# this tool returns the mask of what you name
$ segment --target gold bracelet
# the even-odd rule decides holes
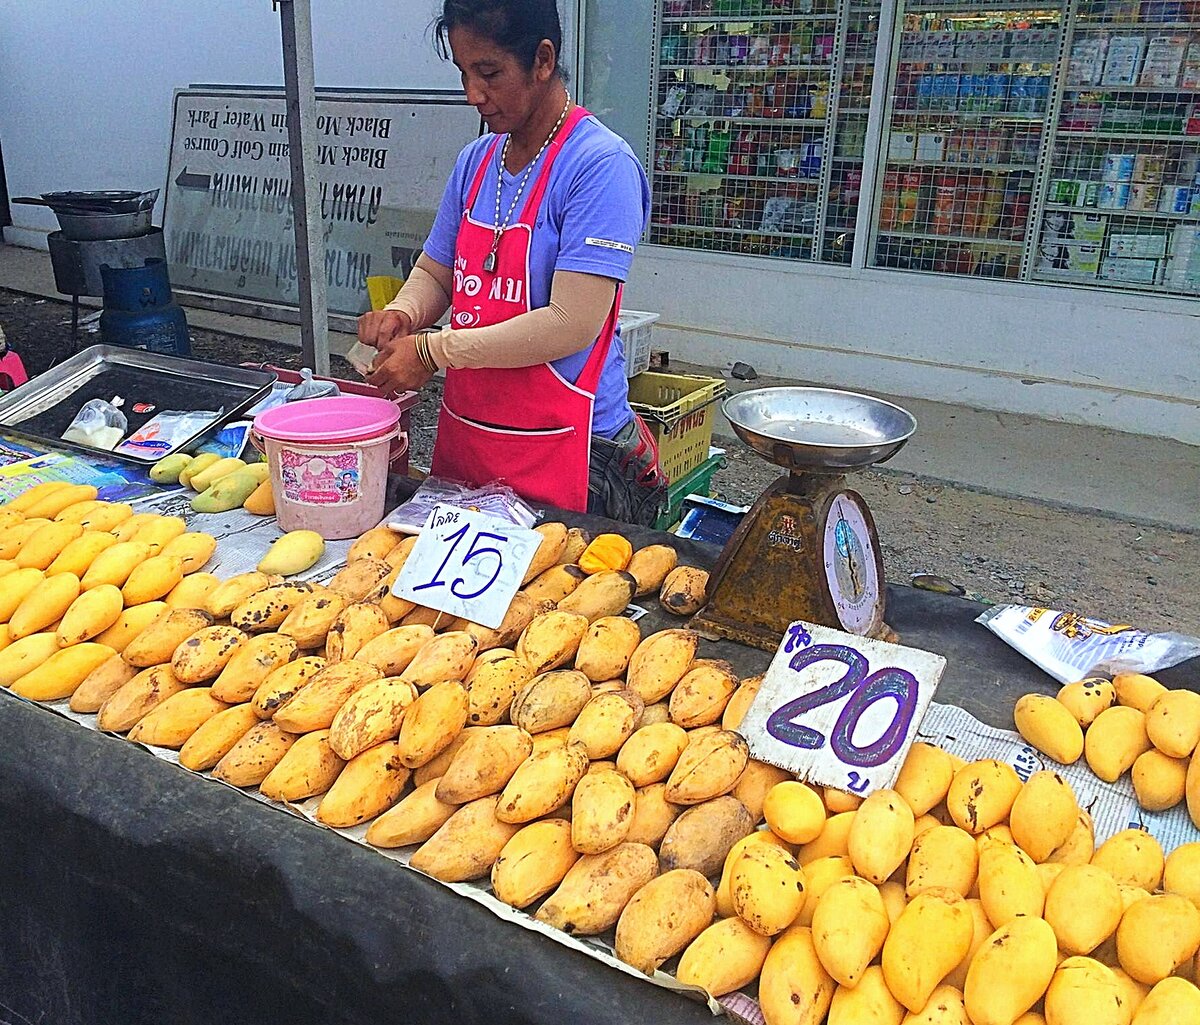
[[[429,336],[428,332],[421,332],[415,335],[414,341],[417,357],[426,370],[432,374],[437,372],[438,366],[432,355],[429,344]]]

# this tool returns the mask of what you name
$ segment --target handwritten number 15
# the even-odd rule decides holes
[[[846,667],[846,673],[833,683],[784,704],[767,719],[766,730],[772,737],[790,746],[814,750],[824,746],[827,738],[817,730],[796,721],[807,712],[849,696],[828,738],[830,749],[843,764],[866,768],[881,765],[895,756],[901,748],[916,711],[919,684],[910,672],[889,667],[869,674],[869,662],[861,653],[842,645],[815,645],[798,652],[789,662],[791,669],[799,672],[811,665],[825,661],[839,662]],[[891,722],[878,740],[864,747],[855,744],[853,738],[855,728],[871,706],[884,699],[894,700],[897,706]]]
[[[480,544],[486,538],[501,544],[507,543],[508,538],[491,532],[479,531],[460,562],[460,566],[465,567],[473,560],[495,555],[496,563],[490,578],[474,591],[459,590],[466,582],[463,577],[457,577],[450,584],[450,593],[463,600],[471,600],[485,593],[495,582],[499,576],[503,563],[503,555],[498,547]],[[467,524],[445,537],[443,543],[451,544],[431,580],[413,587],[413,592],[447,585],[442,575],[455,552],[472,528]]]

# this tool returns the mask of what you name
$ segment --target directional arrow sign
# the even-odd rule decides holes
[[[211,176],[207,174],[200,174],[187,172],[186,164],[175,180],[175,184],[183,188],[197,189],[206,191],[210,188],[211,180]]]

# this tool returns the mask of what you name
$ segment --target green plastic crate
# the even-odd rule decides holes
[[[692,495],[700,495],[710,497],[712,479],[716,472],[726,465],[725,450],[710,447],[708,458],[677,482],[670,485],[668,495],[668,505],[656,522],[655,527],[659,530],[668,530],[679,522],[683,504],[686,498]]]

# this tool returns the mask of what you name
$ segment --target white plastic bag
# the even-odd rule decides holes
[[[1060,682],[1067,683],[1096,674],[1111,675],[1122,672],[1153,673],[1200,655],[1200,639],[1175,632],[1149,634],[1126,624],[1112,624],[1073,613],[1014,605],[1003,605],[988,609],[976,620]]]

